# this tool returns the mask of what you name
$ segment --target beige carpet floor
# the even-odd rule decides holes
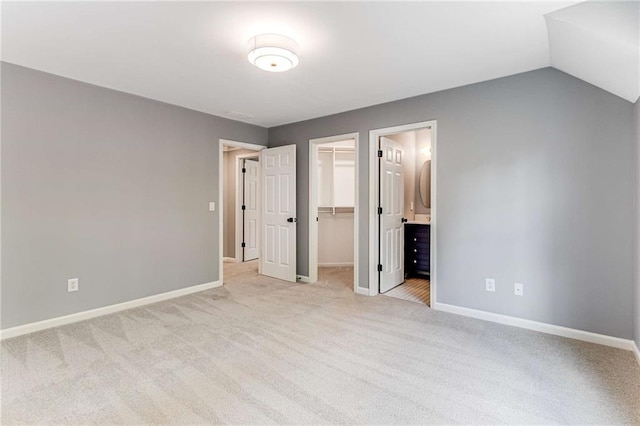
[[[356,423],[399,424],[640,424],[640,368],[630,352],[438,312],[416,303],[387,297],[368,297],[353,294],[350,268],[323,269],[319,284],[293,284],[258,276],[254,262],[244,265],[226,264],[225,287],[4,341],[1,345],[2,424],[282,424],[337,424]]]

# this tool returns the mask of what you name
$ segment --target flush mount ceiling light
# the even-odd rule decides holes
[[[298,47],[297,43],[293,40],[287,37],[276,34],[263,34],[252,37],[248,43],[248,60],[254,65],[266,71],[273,72],[281,72],[289,70],[298,65],[299,60],[297,55]]]

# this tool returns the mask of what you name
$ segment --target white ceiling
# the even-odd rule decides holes
[[[312,118],[514,74],[551,65],[544,15],[577,2],[474,2],[385,3],[183,3],[179,2],[101,3],[76,2],[2,3],[2,60],[32,68],[217,115],[233,118],[267,127]],[[246,58],[246,42],[252,35],[265,32],[277,32],[294,38],[300,44],[301,60],[299,67],[285,73],[266,73],[249,64]]]
[[[551,59],[552,66],[635,103],[640,95],[640,2],[636,1],[613,2],[587,1],[546,15],[548,28]]]

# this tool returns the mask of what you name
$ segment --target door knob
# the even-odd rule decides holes
[[[287,222],[292,223],[297,222],[297,218],[287,218]]]
[[[401,219],[402,223],[404,223],[408,222],[408,219],[404,218]]]

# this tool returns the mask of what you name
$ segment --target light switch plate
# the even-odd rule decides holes
[[[215,202],[209,202],[209,211],[214,212],[215,210]]]
[[[491,278],[487,278],[485,279],[486,291],[492,292],[495,292],[495,280]]]
[[[79,280],[78,278],[68,279],[68,292],[73,292],[78,291],[79,287]]]

